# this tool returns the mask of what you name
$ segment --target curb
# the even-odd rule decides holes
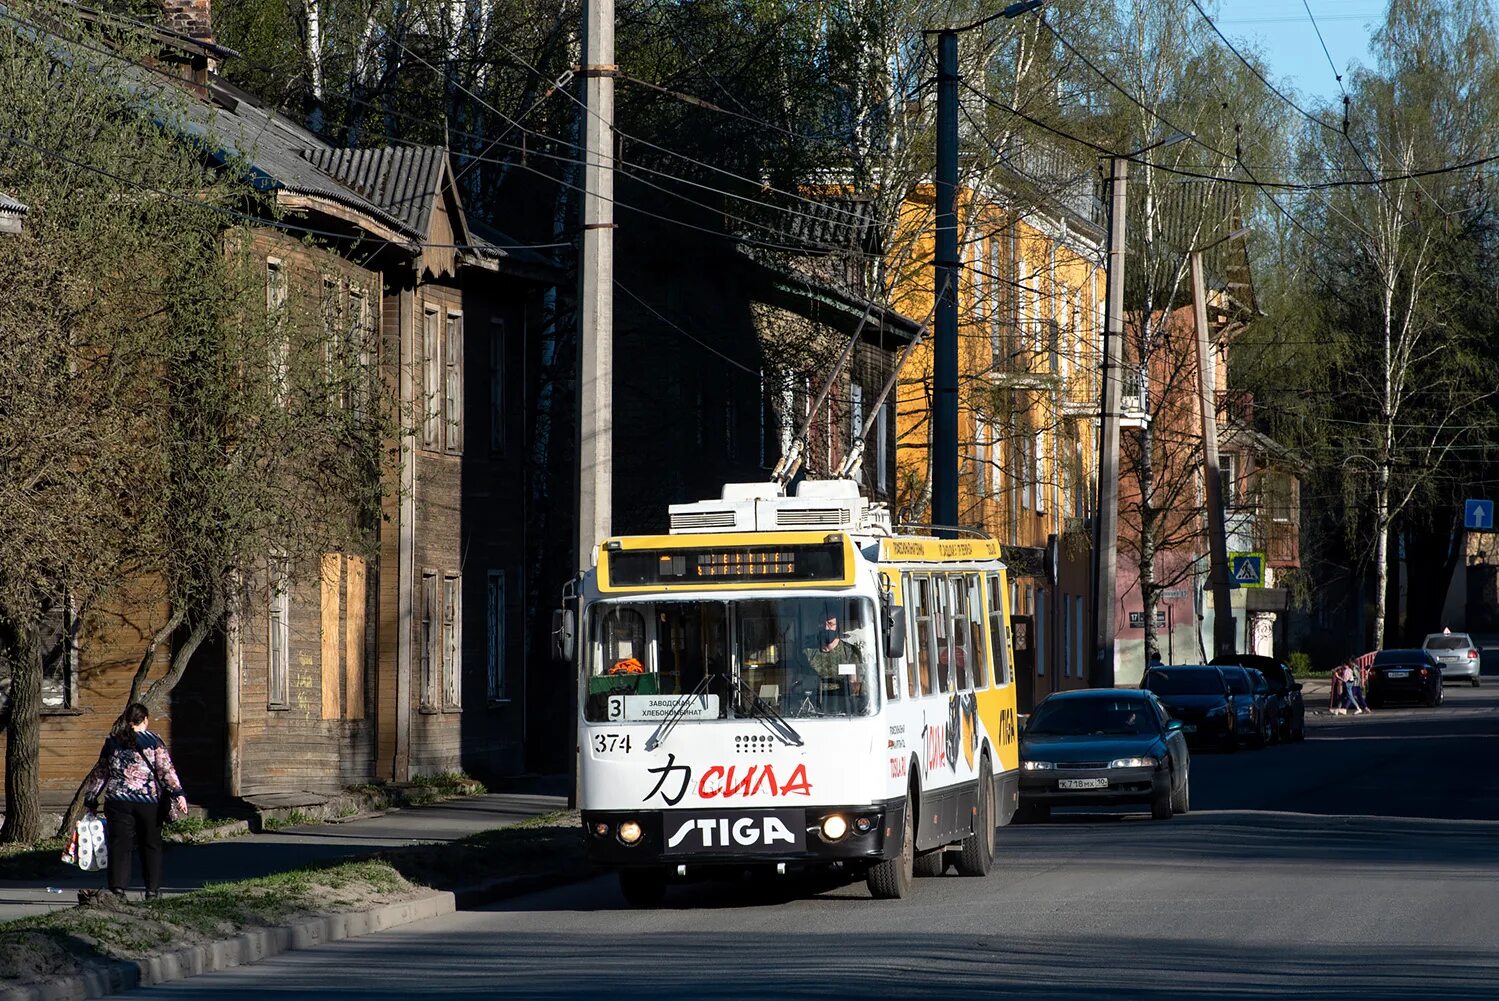
[[[70,1001],[104,997],[140,986],[148,986],[246,965],[287,952],[369,934],[455,912],[455,893],[444,891],[429,891],[424,895],[370,909],[320,915],[286,926],[253,929],[236,936],[154,955],[138,961],[114,961],[38,984],[0,990],[0,1001]]]

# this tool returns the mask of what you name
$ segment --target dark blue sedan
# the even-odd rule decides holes
[[[1052,694],[1038,705],[1021,734],[1020,811],[1029,820],[1045,818],[1053,806],[1086,805],[1148,804],[1155,820],[1189,811],[1189,755],[1181,723],[1171,719],[1152,693],[1135,689],[1095,689]]]

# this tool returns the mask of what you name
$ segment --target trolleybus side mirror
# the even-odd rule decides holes
[[[551,644],[553,660],[569,663],[574,659],[576,642],[575,637],[575,617],[572,609],[555,609],[552,614]]]
[[[906,621],[904,608],[899,606],[892,606],[886,609],[885,652],[887,659],[899,659],[905,655],[906,645]]]

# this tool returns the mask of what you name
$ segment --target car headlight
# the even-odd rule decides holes
[[[1026,760],[1021,763],[1022,769],[1027,771],[1044,770],[1050,770],[1055,768],[1055,764],[1051,762],[1031,760]]]
[[[1134,768],[1155,767],[1160,763],[1156,757],[1148,756],[1138,756],[1115,759],[1109,763],[1111,768]]]

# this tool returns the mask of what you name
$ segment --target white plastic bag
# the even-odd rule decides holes
[[[88,813],[76,823],[77,842],[77,864],[83,871],[96,871],[106,869],[108,865],[108,853],[106,841],[104,820],[96,814]]]

